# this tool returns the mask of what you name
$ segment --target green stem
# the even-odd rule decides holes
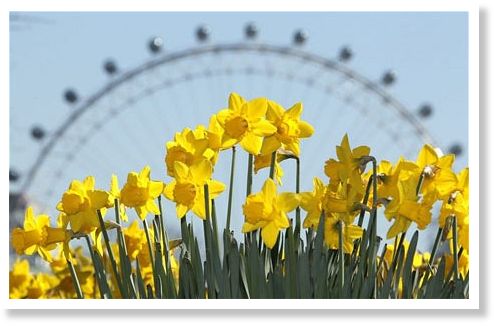
[[[230,233],[231,212],[232,208],[233,187],[234,179],[235,164],[236,150],[235,146],[233,146],[232,149],[231,169],[230,174],[229,192],[228,197],[227,220],[226,223],[226,228],[228,233]]]
[[[458,245],[457,236],[458,238],[457,231],[457,219],[456,215],[452,215],[453,223],[453,227],[452,225],[453,231],[453,250],[454,266],[453,264],[454,272],[454,281],[458,280],[459,276],[458,265]]]
[[[72,264],[68,259],[67,262],[71,276],[72,280],[78,299],[84,299],[84,296],[81,289],[80,283],[77,276],[76,272]]]
[[[155,264],[155,260],[152,248],[151,239],[149,232],[148,223],[147,225],[147,221],[145,218],[141,221],[143,222],[143,226],[145,233],[147,241],[148,249],[150,257],[150,262],[152,267],[153,273],[153,275],[156,275],[155,267],[154,262]]]
[[[270,178],[274,181],[275,170],[276,160],[276,155],[277,155],[276,151],[274,151],[271,156],[270,166],[269,177]]]
[[[296,208],[296,216],[295,235],[296,239],[299,239],[301,227],[301,213],[300,208],[298,205]],[[296,194],[300,194],[300,159],[297,157],[295,158],[296,162]]]
[[[338,221],[337,226],[338,227],[339,241],[338,253],[339,269],[338,277],[339,289],[340,292],[339,295],[341,299],[343,295],[344,279],[344,263],[343,236],[343,223],[342,221]]]
[[[249,154],[248,159],[248,168],[247,181],[247,185],[246,196],[248,196],[250,195],[252,191],[253,173],[253,155],[251,154]]]
[[[212,199],[210,200],[211,204],[211,218],[215,240],[218,245],[218,249],[219,247],[219,240],[218,233],[217,220],[215,203],[214,199]]]
[[[113,272],[114,273],[121,296],[124,298],[126,293],[123,286],[122,281],[118,272],[117,266],[112,249],[109,238],[106,228],[104,224],[103,218],[100,210],[97,210],[97,213],[99,221],[100,227],[102,231],[105,243],[110,260]]]

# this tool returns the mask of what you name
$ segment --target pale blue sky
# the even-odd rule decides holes
[[[182,50],[197,45],[194,35],[195,28],[200,24],[207,24],[212,29],[211,44],[244,41],[243,28],[247,22],[254,22],[259,28],[258,42],[279,45],[290,45],[294,29],[303,28],[311,36],[303,49],[328,58],[336,58],[340,48],[345,45],[351,47],[355,55],[347,66],[372,80],[378,80],[385,70],[392,69],[396,72],[399,81],[387,90],[415,114],[418,107],[425,102],[431,103],[435,111],[431,118],[422,122],[445,151],[450,144],[458,142],[464,146],[465,154],[456,161],[457,171],[467,165],[468,77],[468,15],[464,13],[355,13],[26,13],[27,20],[11,21],[10,47],[11,77],[10,110],[11,166],[23,172],[31,165],[40,147],[29,139],[29,130],[32,125],[40,125],[52,132],[74,110],[62,101],[62,92],[68,87],[73,87],[85,98],[105,85],[110,79],[102,72],[102,62],[107,58],[114,58],[122,71],[132,68],[151,58],[146,44],[152,36],[163,36],[165,52]],[[96,174],[98,186],[105,187],[110,178],[106,169],[100,179],[95,168],[118,165],[114,169],[123,183],[126,171],[140,169],[145,162],[151,164],[156,178],[165,178],[162,166],[163,146],[169,134],[153,134],[149,130],[149,138],[159,138],[157,146],[139,153],[140,159],[130,162],[111,162],[119,147],[127,143],[123,138],[111,148],[106,147],[98,158],[78,157],[76,161],[84,161],[79,168],[69,169],[74,176],[64,176],[55,190],[59,194],[67,185],[70,178]],[[304,166],[304,186],[307,191],[311,184],[311,175],[322,175],[323,161],[333,155],[335,145],[339,143],[342,133],[338,132],[335,138],[327,139],[316,133],[313,140],[307,140],[306,150],[312,156]],[[201,90],[195,90],[194,100],[212,113],[226,103],[227,93],[218,95],[220,100],[207,96],[208,90],[201,86]],[[175,125],[167,119],[171,132],[196,123],[192,111],[173,112]],[[256,96],[266,96],[257,85],[247,85],[240,76],[233,91],[243,90]],[[303,101],[309,119],[312,99],[287,95],[286,106],[296,101]],[[173,102],[156,96],[144,105],[171,106]],[[343,120],[340,127],[349,132],[352,145],[352,133],[358,133],[360,129],[355,126],[346,127]],[[244,176],[240,175],[239,195],[244,193]],[[138,123],[130,116],[123,122],[132,126]],[[184,95],[177,90],[179,103],[185,103]],[[56,194],[49,204],[52,213],[57,198]],[[287,69],[295,72],[299,66],[293,65]],[[230,154],[225,154],[224,160],[227,167]],[[240,230],[241,220],[233,224]],[[207,63],[197,60],[196,66]],[[234,209],[241,210],[239,201]],[[190,84],[192,89],[202,84]],[[116,130],[109,126],[105,132]],[[312,122],[317,127],[322,121]],[[220,84],[222,79],[211,83]],[[148,122],[155,118],[147,116]],[[281,91],[274,96],[283,96]],[[120,130],[126,129],[119,123]]]

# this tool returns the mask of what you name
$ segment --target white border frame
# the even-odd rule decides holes
[[[247,0],[237,1],[219,0],[209,1],[191,0],[172,3],[158,3],[152,0],[132,1],[127,0],[113,1],[90,1],[86,0],[60,1],[14,1],[9,0],[0,2],[1,19],[0,39],[4,49],[9,49],[9,11],[18,11],[172,11],[265,11],[269,12],[284,11],[306,12],[313,11],[365,11],[372,12],[409,11],[428,12],[455,11],[468,12],[469,44],[469,85],[468,94],[469,112],[468,119],[470,183],[470,216],[475,217],[479,215],[479,81],[479,5],[474,1],[467,2],[417,1],[340,1],[324,4],[311,0],[295,3],[284,2],[282,8],[275,2],[269,4],[261,0]],[[473,217],[470,222],[470,280],[469,299],[400,300],[390,299],[384,301],[372,299],[364,300],[341,299],[283,300],[268,299],[228,300],[108,300],[103,303],[99,300],[79,300],[75,306],[72,300],[15,300],[7,298],[8,270],[8,254],[2,259],[1,268],[3,275],[1,282],[2,304],[9,309],[200,309],[457,309],[479,309],[479,232],[479,220]],[[9,148],[8,133],[9,110],[0,110],[0,132],[2,148]],[[9,76],[5,73],[0,76],[0,102],[4,108],[9,108]],[[7,50],[1,52],[0,72],[9,72],[9,59]],[[5,175],[1,185],[2,198],[7,198],[8,182]],[[9,223],[8,218],[1,218],[2,232],[7,233]],[[0,160],[0,171],[6,171],[10,160]],[[9,236],[2,239],[2,247],[8,246]],[[4,212],[3,217],[8,216],[6,211],[7,205],[2,205]]]

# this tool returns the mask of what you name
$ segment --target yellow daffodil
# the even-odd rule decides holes
[[[306,228],[312,227],[317,228],[318,226],[323,207],[323,201],[326,191],[326,187],[320,179],[314,176],[313,183],[314,188],[312,192],[303,192],[299,194],[300,202],[300,207],[307,212],[307,214],[302,225]]]
[[[30,273],[29,261],[24,259],[22,260],[17,259],[13,265],[12,269],[9,273],[9,299],[18,299],[26,297],[28,292],[28,288],[30,284],[33,277]]]
[[[75,232],[81,232],[88,233],[99,227],[99,222],[97,212],[99,209],[104,217],[107,208],[113,206],[108,192],[101,190],[95,190],[95,180],[93,176],[87,176],[83,182],[76,180],[72,181],[67,191],[63,194],[62,199],[57,205],[57,209],[67,215],[71,228]]]
[[[260,154],[263,140],[263,137],[272,135],[277,131],[276,127],[270,122],[265,119],[267,108],[267,99],[263,98],[258,98],[250,101],[246,101],[236,93],[231,93],[229,100],[229,105],[228,109],[221,110],[216,116],[219,123],[223,128],[224,132],[222,142],[222,146],[226,148],[233,146],[239,142],[242,148],[251,154],[256,155]]]
[[[325,173],[331,180],[333,185],[339,182],[345,183],[348,181],[354,189],[361,193],[365,191],[361,175],[364,169],[362,159],[370,154],[370,148],[366,146],[359,146],[353,149],[351,149],[347,134],[345,134],[340,145],[336,147],[336,150],[338,161],[331,159],[325,162]]]
[[[420,198],[416,194],[416,190],[419,178],[418,175],[416,175],[398,183],[398,196],[389,203],[385,210],[385,215],[389,220],[394,219],[394,222],[388,231],[387,236],[388,239],[394,237],[400,233],[406,231],[412,222],[416,223],[419,229],[425,229],[427,225],[431,223],[431,211],[433,200],[429,197]]]
[[[325,219],[324,230],[324,239],[327,246],[331,249],[339,249],[339,235],[338,224],[340,220],[336,218],[330,216]],[[343,249],[344,253],[352,253],[353,249],[353,244],[355,240],[361,238],[363,234],[363,229],[356,225],[348,224],[343,222]]]
[[[204,160],[199,163],[190,167],[180,162],[175,162],[174,169],[175,180],[166,185],[164,192],[165,197],[176,203],[176,212],[178,218],[182,218],[191,209],[194,214],[203,219],[206,219],[204,192],[204,186],[207,182],[209,190],[209,198],[214,199],[225,189],[225,185],[219,181],[211,180],[212,170],[211,164],[208,160]]]
[[[168,175],[174,178],[174,162],[177,161],[181,162],[188,166],[191,166],[205,159],[210,160],[214,165],[217,159],[218,145],[218,136],[215,132],[206,130],[204,126],[200,125],[196,129],[192,130],[188,128],[183,129],[182,133],[176,133],[173,141],[169,141],[166,145],[167,153],[165,157],[165,161]],[[213,150],[210,145],[211,145],[215,148]]]
[[[45,228],[49,227],[50,222],[48,215],[40,215],[35,218],[32,207],[27,207],[25,214],[25,218],[23,228],[15,228],[12,233],[12,244],[18,255],[21,254],[31,255],[36,252],[44,259],[47,261],[51,261],[51,256],[48,249],[44,246],[47,239],[48,233]],[[50,238],[51,243],[52,238]]]
[[[443,155],[440,151],[435,149],[430,145],[424,145],[419,154],[416,162],[424,176],[424,179],[422,185],[422,191],[424,195],[433,194],[441,199],[447,196],[454,188],[457,183],[457,179],[455,174],[451,169],[455,157],[453,154]]]
[[[267,179],[262,188],[261,192],[249,195],[243,207],[243,211],[245,218],[245,222],[242,229],[242,233],[250,232],[258,229],[262,229],[261,234],[263,241],[267,247],[271,249],[275,245],[279,233],[281,229],[285,229],[289,227],[289,221],[286,213],[295,209],[299,205],[298,195],[291,193],[283,193],[277,194],[277,190],[276,185],[273,180]]]
[[[285,111],[283,107],[274,101],[268,100],[268,108],[266,114],[266,118],[278,129],[273,135],[265,137],[262,145],[261,152],[262,155],[268,155],[277,150],[283,145],[285,149],[291,152],[296,156],[300,156],[300,148],[299,144],[300,138],[307,138],[313,135],[314,129],[310,124],[299,119],[303,110],[301,103],[297,103],[289,109]]]
[[[163,182],[150,180],[150,166],[145,166],[139,173],[131,172],[128,174],[127,181],[121,191],[121,202],[127,207],[134,208],[140,219],[144,219],[149,212],[156,215],[160,214],[159,208],[155,202],[155,199],[162,193],[164,186]]]

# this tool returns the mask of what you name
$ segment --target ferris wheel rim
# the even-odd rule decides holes
[[[243,43],[222,43],[207,45],[202,45],[164,54],[150,59],[112,79],[102,87],[84,100],[60,125],[40,151],[28,172],[20,189],[20,193],[26,193],[39,170],[55,145],[71,126],[98,101],[113,90],[145,72],[160,66],[184,59],[209,53],[231,53],[244,51],[248,52],[277,54],[299,59],[319,65],[325,69],[333,70],[343,75],[348,79],[353,80],[367,88],[371,92],[378,96],[400,114],[401,118],[408,122],[413,128],[416,134],[432,144],[436,143],[428,131],[410,111],[410,110],[376,82],[369,79],[360,73],[334,60],[302,49],[289,46],[282,46],[264,43]]]

